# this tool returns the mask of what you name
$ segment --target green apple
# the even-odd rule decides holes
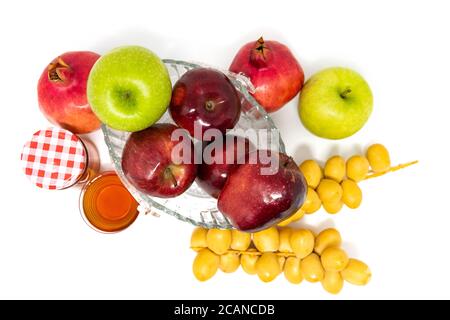
[[[305,127],[314,134],[321,137],[331,139],[340,139],[348,137],[352,135],[362,128],[368,119],[372,111],[373,105],[373,97],[370,87],[361,75],[351,69],[339,67],[334,67],[325,69],[313,75],[305,84],[300,94],[299,107],[299,112],[300,118]]]
[[[100,58],[93,67],[88,78],[87,91],[88,100],[93,111],[102,122],[115,129],[126,131],[140,131],[157,122],[167,109],[171,98],[171,81],[167,70],[161,59],[151,51],[145,48],[137,46],[127,46],[114,49]]]

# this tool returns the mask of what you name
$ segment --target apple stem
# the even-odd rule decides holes
[[[406,163],[397,165],[397,166],[392,167],[387,170],[382,172],[374,173],[373,172],[367,176],[366,177],[364,180],[365,180],[378,177],[386,174],[387,173],[396,171],[407,167],[418,163],[418,160],[417,160]]]
[[[171,179],[172,182],[174,187],[177,187],[178,185],[177,181],[175,177],[170,168],[171,167],[167,167],[164,171],[164,177],[170,179]]]
[[[130,99],[131,95],[132,94],[128,91],[125,91],[123,94],[123,98],[126,100]]]
[[[346,88],[343,92],[340,93],[341,98],[345,99],[352,91],[350,88]]]
[[[206,101],[205,105],[205,109],[210,112],[214,111],[215,107],[215,105],[213,101],[207,100],[209,101]]]

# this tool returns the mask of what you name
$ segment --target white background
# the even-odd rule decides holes
[[[264,35],[266,39],[276,39],[288,45],[299,59],[307,77],[324,67],[339,65],[353,68],[361,73],[371,85],[375,100],[373,113],[366,126],[353,137],[339,141],[322,140],[307,132],[299,121],[296,108],[298,97],[272,116],[281,131],[289,152],[298,162],[311,157],[322,161],[335,152],[348,156],[363,149],[372,142],[382,142],[389,148],[393,164],[419,159],[420,164],[387,176],[361,183],[364,196],[362,207],[355,211],[346,209],[332,217],[322,210],[300,222],[317,230],[334,225],[340,230],[349,254],[368,263],[373,273],[372,281],[366,287],[346,286],[338,298],[450,298],[449,211],[449,89],[450,55],[448,33],[450,29],[449,6],[443,1],[250,1],[66,1],[42,1],[0,1],[0,28],[2,45],[0,51],[1,132],[0,281],[0,298],[92,298],[293,299],[334,298],[316,284],[291,285],[281,276],[267,285],[240,270],[232,275],[220,273],[206,283],[197,282],[191,272],[194,254],[189,248],[191,226],[168,216],[157,218],[142,216],[126,231],[113,235],[99,234],[87,227],[78,212],[78,190],[54,192],[42,191],[30,184],[21,170],[19,158],[23,143],[37,130],[48,125],[37,106],[36,85],[41,72],[55,56],[70,50],[91,50],[103,53],[117,46],[131,44],[144,45],[162,57],[198,61],[226,68],[241,45]],[[109,160],[98,132],[96,136],[105,162]]]

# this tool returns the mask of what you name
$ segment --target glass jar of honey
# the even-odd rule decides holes
[[[93,144],[89,141],[83,142],[81,138],[67,130],[60,128],[53,127],[35,132],[30,140],[24,146],[21,155],[21,160],[24,172],[31,181],[37,186],[44,189],[55,190],[66,189],[76,185],[81,185],[97,174],[99,167],[99,158],[97,150]]]
[[[125,186],[124,186],[115,172],[110,171],[101,174],[88,182],[83,188],[80,197],[80,211],[86,223],[95,230],[106,233],[111,233],[120,231],[128,227],[134,222],[138,215],[138,203],[133,197]]]

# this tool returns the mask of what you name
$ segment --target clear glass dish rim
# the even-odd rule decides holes
[[[115,155],[115,153],[112,149],[112,143],[107,132],[108,130],[106,125],[102,124],[101,126],[105,142],[116,172],[122,182],[133,196],[138,202],[141,208],[139,209],[151,212],[151,210],[155,209],[170,215],[184,222],[187,222],[195,226],[204,227],[210,229],[214,228],[221,229],[233,229],[232,225],[225,226],[217,223],[199,222],[189,217],[184,216],[177,212],[162,205],[155,201],[148,195],[145,200],[142,194],[128,182],[121,167],[121,159]],[[202,64],[171,59],[161,59],[166,64],[178,65],[183,67],[196,68],[205,67],[212,68],[219,70],[227,75],[234,85],[244,96],[258,111],[269,125],[271,129],[277,129],[272,119],[261,105],[253,98],[249,92],[252,87],[250,80],[242,74],[238,74],[228,71]],[[279,132],[279,151],[285,153],[285,146],[280,134]],[[147,208],[142,208],[143,206],[147,206]]]

